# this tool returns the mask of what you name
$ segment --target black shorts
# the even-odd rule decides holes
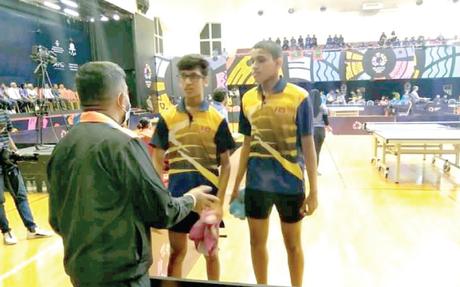
[[[199,220],[200,216],[196,213],[192,211],[189,215],[188,215],[181,221],[175,225],[168,229],[171,231],[178,233],[189,233],[194,224]],[[219,228],[224,228],[225,226],[223,219],[220,223]]]
[[[300,221],[303,217],[300,213],[300,209],[305,198],[305,193],[293,194],[281,194],[245,188],[245,208],[246,216],[256,219],[264,219],[268,218],[271,212],[273,205],[275,205],[280,216],[281,221],[287,223],[294,223]]]
[[[169,228],[169,230],[174,232],[181,233],[189,233],[194,224],[199,220],[200,216],[199,214],[192,211],[181,221],[175,225]],[[183,196],[183,193],[181,193],[177,194],[177,190],[176,192],[171,191],[173,197],[178,197]],[[197,182],[197,187],[201,184],[212,186],[213,186],[211,183],[203,182]],[[215,195],[217,195],[217,188],[213,187],[212,192],[211,190],[210,194]],[[221,228],[225,227],[223,220],[222,222],[221,220],[220,227]]]
[[[168,229],[171,231],[179,233],[189,233],[189,232],[194,224],[198,221],[200,216],[196,213],[192,211],[181,221],[175,225]]]

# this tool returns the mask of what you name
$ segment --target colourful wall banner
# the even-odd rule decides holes
[[[312,50],[283,52],[283,68],[284,76],[290,81],[296,82],[300,81],[311,82],[349,81],[364,80],[383,80],[437,78],[445,78],[460,77],[460,46],[445,46],[416,47],[372,48],[337,50]],[[255,81],[251,75],[250,58],[249,54],[239,54],[229,60],[227,64],[228,74],[227,85],[234,86],[254,85]]]

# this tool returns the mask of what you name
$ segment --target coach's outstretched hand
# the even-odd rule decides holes
[[[186,193],[193,195],[196,199],[196,204],[193,210],[194,211],[198,213],[200,213],[202,210],[207,208],[216,210],[221,207],[220,206],[220,202],[219,198],[213,195],[209,194],[208,193],[213,189],[209,186],[202,185],[192,189],[188,192]]]

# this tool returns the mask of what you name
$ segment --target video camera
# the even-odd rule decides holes
[[[26,161],[38,161],[38,153],[34,153],[33,155],[20,155],[14,152],[13,152],[6,148],[3,148],[0,153],[0,165],[6,169],[17,167],[17,162]]]
[[[30,57],[35,61],[40,63],[47,64],[53,64],[57,63],[57,58],[56,54],[52,51],[49,51],[46,47],[39,45],[35,45],[33,46],[32,47],[32,52]]]

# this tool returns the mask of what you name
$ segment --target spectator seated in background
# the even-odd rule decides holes
[[[344,39],[341,33],[338,38],[338,47],[343,48],[345,47],[345,44]]]
[[[438,44],[443,44],[443,45],[447,43],[446,39],[445,38],[441,33],[435,40],[437,43]]]
[[[16,101],[20,101],[21,100],[21,96],[20,95],[19,90],[16,83],[11,81],[10,86],[6,91],[7,92],[7,96],[12,100]]]
[[[51,88],[50,88],[48,84],[45,84],[45,86],[42,90],[41,92],[42,94],[42,98],[47,101],[51,103],[54,103],[56,100]]]
[[[312,48],[312,39],[309,34],[305,37],[305,48],[308,49]]]
[[[393,106],[397,105],[401,105],[401,97],[399,93],[398,92],[394,92],[392,93],[393,97],[390,101],[389,104],[389,105]]]
[[[336,99],[334,103],[334,104],[341,105],[345,105],[347,104],[346,99],[346,94],[338,92],[336,93],[337,95]]]
[[[408,105],[410,101],[409,94],[408,92],[407,92],[403,94],[401,98],[400,103],[402,105]]]
[[[297,44],[300,49],[304,49],[305,47],[304,40],[301,35],[300,35],[297,41]]]
[[[397,109],[396,107],[400,105],[400,94],[397,92],[393,92],[392,94],[393,98],[389,101],[387,106],[384,110],[386,116],[392,115],[396,115],[397,111]]]
[[[3,82],[0,86],[0,109],[5,110],[7,110],[8,113],[12,113],[14,110],[14,105],[7,95],[7,88],[5,84]]]
[[[317,39],[315,35],[313,35],[311,39],[311,48],[316,48],[318,46],[317,41]]]
[[[68,109],[77,109],[78,107],[78,99],[77,99],[75,94],[72,90],[68,89],[62,83],[58,85],[60,86],[59,87],[58,91],[61,98],[61,99]]]
[[[427,98],[420,97],[418,93],[419,87],[417,86],[413,86],[412,91],[409,95],[409,100],[410,100],[412,104],[426,103],[429,99]]]
[[[380,37],[380,38],[378,42],[379,46],[384,46],[387,40],[387,37],[385,33],[383,32]]]
[[[288,41],[286,37],[284,37],[283,40],[282,50],[289,50],[289,39]]]
[[[331,36],[332,35],[329,35],[326,41],[326,45],[325,48],[333,48],[333,40]]]
[[[336,33],[333,38],[333,48],[337,48],[341,46],[338,45],[340,45],[339,40],[339,38]]]
[[[425,40],[424,36],[419,36],[416,43],[417,46],[421,47],[425,45]]]
[[[291,50],[297,49],[297,43],[296,39],[292,36],[290,42],[290,49],[293,49]]]
[[[26,112],[34,112],[35,110],[35,101],[29,97],[27,86],[27,82],[26,84],[21,84],[19,88],[19,92],[22,100],[24,103],[24,108]]]
[[[36,102],[38,96],[36,87],[35,89],[33,85],[33,84],[30,83],[26,85],[27,92],[29,99],[33,101],[34,102]]]
[[[441,97],[438,93],[438,96],[437,94],[433,100],[433,103],[436,105],[441,105],[445,103],[446,103],[442,97],[441,99]]]
[[[352,105],[356,104],[357,100],[357,96],[355,92],[353,91],[351,91],[350,94],[350,102],[349,100],[348,104],[352,104]]]
[[[330,90],[326,96],[327,102],[329,104],[331,104],[335,102],[337,97],[337,96],[334,90],[332,89],[330,89]]]
[[[380,106],[388,106],[389,102],[387,97],[386,96],[382,96],[378,104]]]
[[[25,110],[26,103],[25,102],[22,98],[18,86],[17,88],[17,84],[14,82],[12,82],[11,81],[10,86],[6,91],[6,93],[9,99],[13,104],[17,108],[18,112],[24,112]]]
[[[397,36],[396,35],[395,31],[392,31],[392,32],[389,39],[388,38],[389,42],[389,45],[392,46],[399,46],[399,41]]]
[[[51,90],[53,95],[55,99],[55,106],[58,110],[62,110],[67,109],[67,101],[60,92],[58,84],[53,84],[53,86]]]
[[[408,37],[405,37],[405,38],[402,43],[403,48],[404,47],[406,47],[410,46],[410,42]]]

